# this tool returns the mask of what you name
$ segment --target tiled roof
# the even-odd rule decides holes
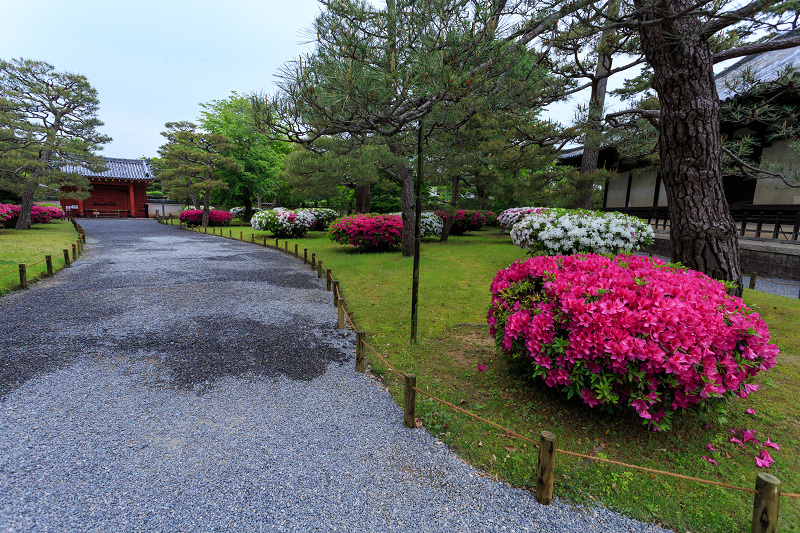
[[[800,47],[766,52],[745,57],[715,76],[716,85],[720,100],[724,101],[741,93],[736,86],[736,83],[746,68],[750,70],[756,80],[770,81],[776,78],[781,71],[791,64],[800,68]],[[799,31],[795,30],[779,36],[773,40],[777,40],[796,35]]]
[[[142,181],[153,181],[153,171],[149,159],[132,159],[110,158],[104,157],[105,163],[108,168],[106,171],[99,173],[91,171],[83,167],[77,166],[68,166],[62,167],[62,170],[69,173],[76,173],[88,177]]]

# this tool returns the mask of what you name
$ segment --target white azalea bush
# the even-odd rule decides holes
[[[496,221],[501,228],[505,230],[509,230],[516,224],[528,215],[533,214],[546,212],[549,208],[537,207],[520,207],[516,208],[511,208],[504,211],[497,216]]]
[[[269,231],[277,238],[295,238],[302,237],[316,223],[316,219],[313,214],[308,211],[292,211],[281,208],[259,212],[254,214],[251,220],[252,229]]]
[[[421,212],[421,237],[441,237],[444,226],[442,219],[434,212]],[[392,213],[392,215],[401,215],[401,213]]]
[[[315,217],[316,221],[315,225],[309,229],[311,230],[326,231],[328,228],[331,222],[338,218],[338,212],[329,208],[304,208],[297,211],[306,211],[311,213]]]
[[[617,212],[599,212],[587,210],[547,209],[541,212],[529,214],[513,226],[510,234],[514,244],[530,251],[531,255],[567,255],[577,253],[617,254],[637,250],[652,243],[654,236],[652,228],[643,220]]]

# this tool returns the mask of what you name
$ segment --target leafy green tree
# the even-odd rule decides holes
[[[285,159],[292,149],[292,145],[287,142],[269,139],[255,127],[255,120],[249,98],[233,92],[227,99],[213,101],[201,104],[202,110],[198,125],[208,132],[226,136],[231,142],[231,147],[225,154],[235,159],[242,171],[220,170],[219,177],[227,184],[227,188],[217,189],[216,193],[225,203],[242,204],[245,208],[244,219],[249,220],[253,212],[253,199],[262,197],[275,198],[280,186],[279,182]]]
[[[203,205],[202,226],[208,227],[210,204],[210,197],[212,190],[229,187],[221,177],[223,172],[241,172],[241,167],[233,157],[225,155],[235,148],[229,137],[215,133],[198,132],[196,125],[190,122],[183,121],[165,124],[167,131],[161,133],[169,141],[159,148],[160,162],[159,176],[165,189],[174,197],[191,196],[197,208],[199,201],[197,192],[202,193]]]
[[[66,72],[57,72],[52,65],[41,61],[22,59],[0,60],[0,182],[0,186],[18,194],[21,199],[21,209],[16,229],[31,229],[31,212],[36,194],[44,187],[58,191],[63,196],[74,198],[87,198],[90,185],[88,178],[76,173],[67,173],[62,170],[66,165],[82,167],[97,172],[105,170],[104,160],[94,153],[112,139],[96,131],[103,124],[97,117],[99,102],[96,91],[84,76]]]

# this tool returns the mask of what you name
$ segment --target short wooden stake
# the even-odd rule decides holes
[[[263,247],[267,248],[267,238],[265,235],[263,238]]]
[[[65,262],[65,266],[67,267],[70,267],[71,265],[69,253],[68,249],[64,249],[63,252]]]
[[[229,230],[229,238],[232,238],[232,230]]]
[[[311,267],[312,269],[316,269],[316,260],[315,253],[312,253],[311,258]]]
[[[416,428],[415,404],[416,396],[416,376],[413,374],[405,374],[404,403],[404,426],[408,428]]]
[[[79,256],[82,255],[82,248],[81,241],[79,238],[76,242],[77,248],[77,252]]]
[[[22,263],[23,264],[18,264],[19,269],[19,273],[20,285],[22,289],[28,289],[27,270],[26,264]]]
[[[214,227],[212,227],[212,234],[215,235],[216,235],[216,228]]]
[[[296,243],[294,246],[294,257],[297,258],[299,257],[298,249],[298,245]]]
[[[72,259],[74,262],[77,258],[77,248],[75,244],[72,244]]]
[[[750,278],[749,289],[754,290],[756,286],[757,274],[756,272],[752,272]]]
[[[279,249],[279,239],[276,238],[275,241],[275,248],[278,249]]]
[[[86,242],[86,237],[85,233],[81,233],[80,237],[84,245]]]
[[[751,530],[751,533],[774,533],[777,531],[779,507],[779,502],[781,490],[781,481],[776,477],[767,473],[758,473],[755,488],[758,491],[754,498],[753,514]]]
[[[361,331],[356,331],[356,371],[361,373],[365,372],[365,349],[364,345],[365,339],[365,332]]]
[[[255,235],[253,234],[251,234],[251,243],[255,244]]]
[[[337,303],[338,304],[337,315],[337,329],[345,329],[345,316],[344,299],[339,299]]]
[[[333,306],[336,307],[338,306],[339,294],[339,281],[334,279],[333,284]]]
[[[307,264],[308,262],[307,248],[305,248],[303,249],[304,255],[304,264]]]
[[[288,254],[289,253],[288,246],[288,241],[285,241],[284,244],[284,252]]]
[[[204,234],[207,234],[207,227],[204,227],[203,230],[204,230]]]
[[[50,255],[46,255],[46,261],[47,275],[49,276],[53,276],[53,269],[52,256]]]
[[[552,503],[553,493],[554,471],[555,447],[556,436],[552,433],[547,431],[542,431],[540,436],[539,451],[539,459],[537,475],[536,501],[543,505],[549,505]]]
[[[326,269],[326,289],[331,292],[332,286],[332,278],[331,269]]]
[[[318,279],[322,279],[323,265],[323,261],[321,260],[319,260],[317,264],[318,278]]]

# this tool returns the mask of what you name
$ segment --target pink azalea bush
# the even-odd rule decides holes
[[[759,371],[772,369],[779,349],[769,342],[768,326],[738,298],[727,296],[724,285],[698,272],[669,265],[656,258],[621,255],[612,258],[591,254],[566,256],[540,256],[517,262],[498,273],[491,285],[492,303],[487,317],[497,344],[511,357],[528,359],[532,376],[572,396],[578,396],[591,407],[632,408],[652,429],[669,430],[671,416],[676,412],[701,408],[733,394],[744,397],[758,387],[750,383]]]
[[[398,215],[360,214],[339,218],[330,225],[328,233],[329,239],[340,244],[348,244],[365,251],[382,251],[398,248],[402,242],[402,217]]]
[[[461,235],[469,231],[479,230],[485,225],[486,221],[484,214],[480,211],[462,210],[457,210],[453,217],[453,224],[450,231],[450,235]],[[447,211],[441,210],[435,212],[445,225],[449,216]]]
[[[31,213],[31,222],[45,224],[54,219],[63,219],[65,215],[64,211],[59,207],[51,205],[33,205]],[[0,224],[6,227],[15,227],[21,209],[21,205],[5,204],[0,204]]]
[[[495,227],[499,225],[498,220],[498,215],[493,212],[488,210],[482,211],[485,219],[485,226]]]
[[[217,210],[211,209],[209,212],[209,226],[225,226],[229,224],[233,218],[233,214],[227,211]],[[180,221],[192,225],[201,225],[202,221],[203,209],[186,209],[181,212],[179,216]]]

